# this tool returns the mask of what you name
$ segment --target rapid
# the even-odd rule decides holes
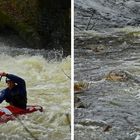
[[[89,85],[87,89],[82,92],[75,94],[75,140],[92,140],[90,139],[97,140],[137,140],[140,136],[140,123],[139,119],[140,113],[140,35],[140,27],[125,27],[127,28],[115,29],[110,30],[112,31],[102,33],[91,31],[79,32],[75,38],[75,62],[74,66],[75,72],[75,81],[86,83]]]
[[[75,86],[75,107],[74,111],[75,117],[75,140],[139,140],[140,138],[140,65],[140,9],[140,0],[85,0],[87,1],[79,0],[74,0],[75,10],[75,42],[74,49],[75,53],[74,64],[74,73],[75,85],[80,85],[82,85],[81,91],[76,91],[78,88]]]
[[[38,50],[23,48],[19,48],[16,46],[11,46],[6,43],[0,39],[0,71],[5,71],[5,72],[17,75],[23,78],[26,82],[28,102],[28,105],[38,105],[43,106],[44,112],[36,112],[25,116],[21,116],[20,119],[28,129],[32,133],[36,139],[41,140],[70,140],[70,105],[71,97],[70,93],[71,85],[71,80],[68,78],[71,74],[71,59],[69,55],[65,58],[62,57],[64,51],[59,51],[55,50],[51,51],[42,50]],[[10,121],[4,124],[1,124],[0,129],[0,140],[21,140],[25,139],[30,140],[34,139],[24,128],[21,123],[17,120],[13,121]],[[0,89],[6,88],[5,79],[6,78],[2,78],[0,85]],[[0,108],[4,107],[8,105],[5,101],[0,104]]]

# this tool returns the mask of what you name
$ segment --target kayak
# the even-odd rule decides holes
[[[15,107],[11,105],[5,107],[1,109],[0,110],[0,124],[5,123],[11,120],[15,120],[19,115],[23,115],[31,113],[38,111],[43,112],[43,108],[41,106],[35,105],[28,105],[26,109],[26,110]]]

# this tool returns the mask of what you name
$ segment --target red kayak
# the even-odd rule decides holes
[[[26,110],[22,109],[21,109],[10,105],[5,107],[1,109],[0,110],[0,124],[8,122],[10,120],[15,120],[17,116],[18,117],[20,115],[22,115],[32,113],[38,111],[43,112],[43,108],[42,107],[37,105],[35,106],[36,105],[31,105],[27,106]]]

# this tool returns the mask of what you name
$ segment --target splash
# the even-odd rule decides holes
[[[0,71],[4,71],[10,73],[18,75],[25,79],[27,87],[28,99],[28,104],[37,104],[43,106],[45,112],[41,113],[37,112],[26,116],[22,116],[21,119],[26,126],[34,135],[38,139],[44,140],[47,139],[59,140],[66,139],[70,139],[70,130],[69,123],[67,115],[70,116],[70,88],[71,90],[70,80],[64,73],[64,71],[67,75],[71,75],[71,60],[70,56],[63,58],[60,53],[58,57],[58,52],[53,52],[54,56],[53,58],[47,57],[43,57],[51,55],[41,50],[26,49],[12,48],[10,53],[9,47],[0,44],[0,65],[1,63]],[[1,131],[0,137],[4,139],[18,139],[31,138],[29,134],[26,132],[18,121],[12,121],[5,124],[1,125],[0,131]],[[0,85],[1,89],[5,88],[5,80],[3,77]],[[4,101],[0,106],[1,107],[8,105]]]

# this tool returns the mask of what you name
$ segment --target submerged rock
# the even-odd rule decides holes
[[[126,81],[130,78],[132,78],[132,76],[129,76],[131,75],[126,72],[121,70],[113,70],[110,72],[109,73],[106,77],[106,80],[117,81]]]
[[[75,96],[74,99],[74,107],[77,108],[86,108],[86,106],[81,100],[79,97]]]
[[[106,75],[106,80],[114,81],[118,81],[125,82],[130,81],[136,83],[140,83],[140,77],[138,77],[126,71],[120,70],[112,70],[112,72],[111,70],[107,76]]]

